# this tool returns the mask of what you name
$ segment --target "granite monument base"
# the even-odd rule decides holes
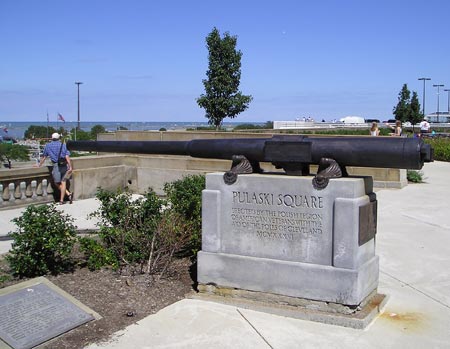
[[[376,213],[376,197],[372,190],[372,177],[365,177],[332,179],[326,188],[319,190],[313,188],[310,176],[303,177],[263,174],[240,175],[233,185],[224,184],[221,172],[206,175],[206,188],[203,192],[202,213],[203,217],[202,240],[202,249],[198,254],[198,280],[200,284],[254,291],[358,307],[370,295],[375,293],[378,285],[379,261],[375,253]]]

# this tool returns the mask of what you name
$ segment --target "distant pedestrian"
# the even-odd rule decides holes
[[[402,135],[402,124],[400,120],[396,120],[394,128],[393,126],[392,126],[388,123],[386,123],[386,126],[390,127],[390,128],[395,131],[389,135],[393,136],[396,136],[401,137]]]
[[[372,125],[370,129],[370,135],[373,136],[379,136],[380,131],[378,127],[377,122],[372,122]]]
[[[424,134],[430,133],[431,127],[428,121],[424,118],[421,122],[419,126],[420,126],[420,131],[421,135]]]
[[[52,133],[52,141],[45,146],[41,159],[37,167],[41,167],[44,163],[47,157],[50,157],[53,166],[52,175],[54,182],[58,187],[60,191],[60,199],[59,204],[61,205],[65,203],[64,198],[67,195],[71,204],[73,200],[73,194],[67,188],[67,180],[70,176],[72,169],[70,154],[65,144],[60,141],[60,135],[57,133]]]

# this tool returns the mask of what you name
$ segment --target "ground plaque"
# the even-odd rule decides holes
[[[93,312],[90,313],[82,309],[71,297],[44,278],[38,278],[45,281],[26,286],[5,294],[0,294],[0,338],[11,347],[15,349],[22,349],[31,348],[89,321],[93,320],[98,315]],[[4,347],[0,342],[0,348]]]

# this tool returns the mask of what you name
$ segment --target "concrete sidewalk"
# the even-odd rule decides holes
[[[409,185],[402,189],[378,190],[378,220],[377,253],[380,257],[380,275],[379,292],[388,295],[389,299],[383,313],[365,330],[358,330],[288,318],[200,300],[186,299],[171,305],[115,334],[108,342],[91,345],[86,348],[197,348],[384,348],[450,348],[450,194],[450,187],[447,183],[450,172],[450,163],[436,162],[425,165],[423,170],[426,183]],[[95,222],[87,219],[87,215],[99,206],[95,199],[78,201],[72,204],[59,207],[76,218],[75,224],[81,229],[95,228]],[[0,235],[15,228],[4,224],[20,212],[0,211]],[[7,242],[0,240],[0,248]]]
[[[450,187],[447,183],[450,172],[450,163],[435,162],[424,166],[425,183],[409,185],[401,190],[382,190],[377,193],[379,202],[378,220],[377,253],[380,257],[380,277],[379,292],[388,295],[389,299],[383,313],[365,330],[358,330],[288,318],[200,300],[186,299],[172,305],[115,334],[108,342],[91,345],[89,349],[102,348],[278,348],[450,348],[450,242],[449,205]]]
[[[96,224],[99,220],[92,218],[88,218],[89,214],[93,212],[99,208],[99,201],[93,197],[92,199],[88,199],[79,201],[74,201],[73,204],[58,205],[56,209],[60,210],[74,218],[74,224],[79,231],[96,230],[98,229]],[[12,241],[7,238],[8,233],[16,230],[16,226],[11,220],[21,216],[26,207],[0,211],[0,254],[5,253],[10,249]]]

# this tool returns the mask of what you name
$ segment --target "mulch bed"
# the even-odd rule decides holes
[[[102,319],[93,321],[72,330],[41,346],[47,349],[80,349],[91,343],[103,341],[115,332],[128,326],[151,314],[155,313],[167,306],[184,298],[185,295],[193,289],[194,285],[190,272],[193,268],[189,259],[185,258],[174,262],[171,273],[161,279],[156,275],[139,274],[123,276],[110,269],[104,269],[97,271],[90,271],[86,268],[77,269],[72,273],[63,274],[56,276],[46,276],[49,280],[62,289],[102,316]],[[5,287],[23,281],[16,279],[0,283],[0,287]]]

